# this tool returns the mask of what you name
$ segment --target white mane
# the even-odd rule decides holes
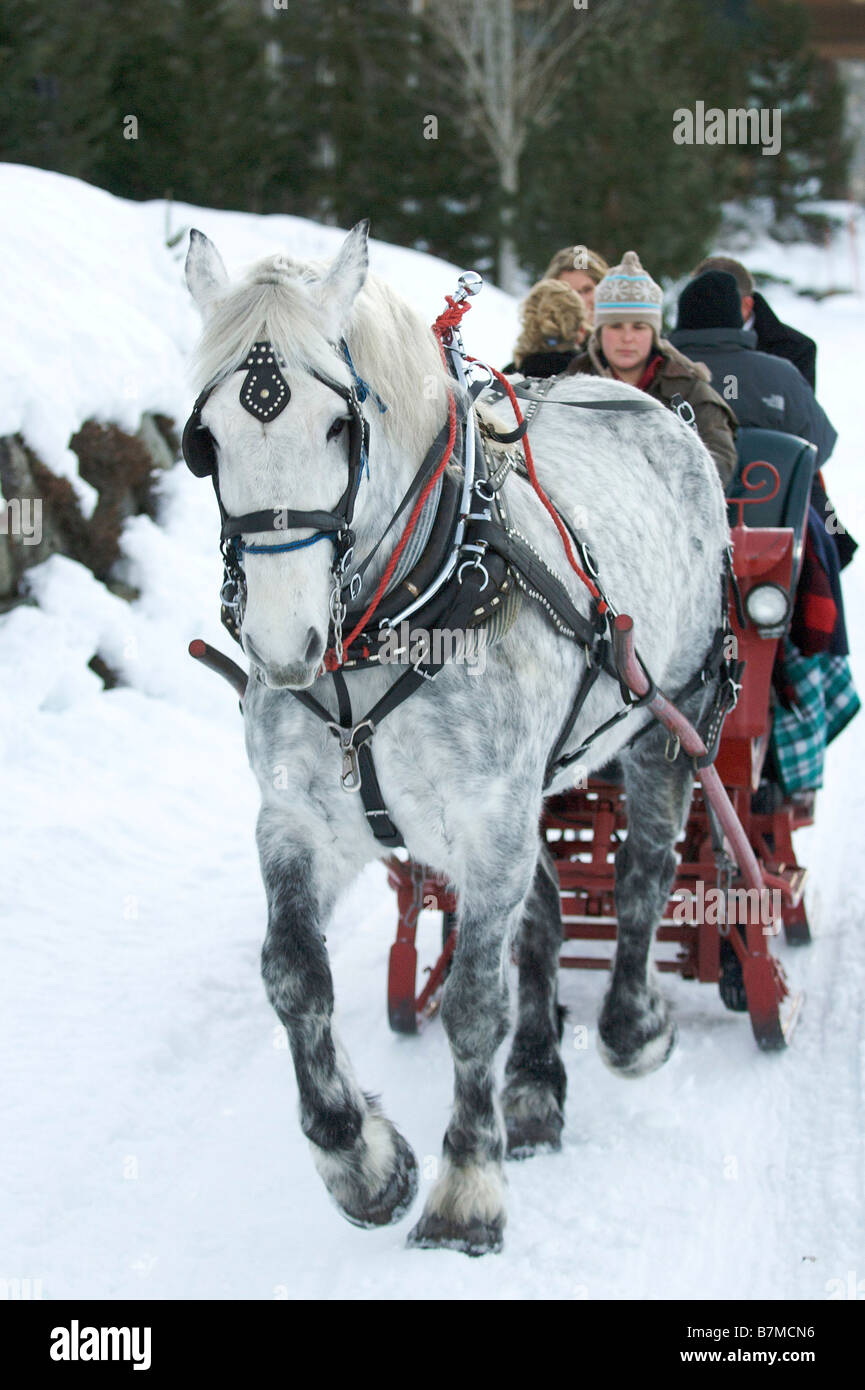
[[[352,379],[348,368],[328,338],[324,314],[315,296],[315,286],[321,282],[328,265],[321,262],[301,262],[279,253],[252,264],[241,280],[227,288],[214,302],[190,366],[196,392],[236,371],[255,341],[270,340],[286,362],[286,378],[312,369],[348,385]],[[448,378],[435,338],[414,310],[387,284],[370,274],[356,297],[344,333],[357,372],[373,388],[389,408],[381,415],[371,401],[365,411],[377,431],[381,428],[392,447],[413,455],[421,444],[425,448],[443,422]]]

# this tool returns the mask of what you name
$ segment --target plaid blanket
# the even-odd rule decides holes
[[[805,656],[786,637],[776,665],[775,685],[778,698],[774,711],[770,746],[781,787],[786,794],[822,787],[825,749],[859,711],[860,705],[847,658],[823,652],[813,656]]]

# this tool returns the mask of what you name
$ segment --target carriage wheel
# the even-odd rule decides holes
[[[783,923],[786,942],[790,945],[800,946],[810,944],[812,937],[803,899],[796,907],[786,907],[783,913]]]
[[[737,925],[732,934],[721,941],[721,970],[719,978],[719,991],[725,1006],[734,1012],[749,1012],[753,1034],[761,1050],[770,1051],[784,1049],[788,1043],[799,1014],[803,996],[791,993],[780,964],[767,948],[765,942],[760,943],[761,949],[754,950],[754,940],[748,948],[746,928]]]
[[[413,943],[414,931],[410,942],[402,937],[402,923],[400,923],[398,938],[390,950],[388,980],[388,1018],[391,1029],[397,1033],[412,1034],[418,1032],[418,1024],[415,997],[417,965],[417,951]]]
[[[744,977],[753,1034],[758,1045],[764,1051],[782,1050],[787,1046],[798,1018],[802,1002],[802,993],[792,994],[788,988],[780,965],[773,956],[751,956],[745,962]]]
[[[405,866],[398,860],[391,863],[389,876],[391,884],[397,891],[398,915],[396,940],[390,950],[389,957],[387,1006],[389,1024],[392,1030],[399,1033],[412,1034],[417,1032],[416,988],[417,966],[416,931],[422,903],[423,872],[415,865]]]

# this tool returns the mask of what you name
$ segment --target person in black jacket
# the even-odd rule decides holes
[[[738,288],[732,274],[710,269],[689,282],[678,299],[678,327],[668,338],[686,357],[705,363],[711,371],[713,388],[728,402],[741,425],[778,430],[800,436],[817,445],[817,468],[821,467],[830,456],[838,435],[809,387],[791,362],[758,350],[757,333],[742,326]]]
[[[753,276],[738,260],[722,256],[713,256],[703,260],[693,273],[692,279],[711,269],[733,275],[740,299],[742,327],[757,334],[757,350],[790,361],[802,375],[812,390],[816,390],[816,343],[811,338],[779,320],[764,297],[756,289]]]

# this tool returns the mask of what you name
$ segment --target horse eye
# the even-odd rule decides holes
[[[327,440],[329,441],[337,437],[342,433],[346,420],[343,418],[339,418],[333,422],[327,433]]]

